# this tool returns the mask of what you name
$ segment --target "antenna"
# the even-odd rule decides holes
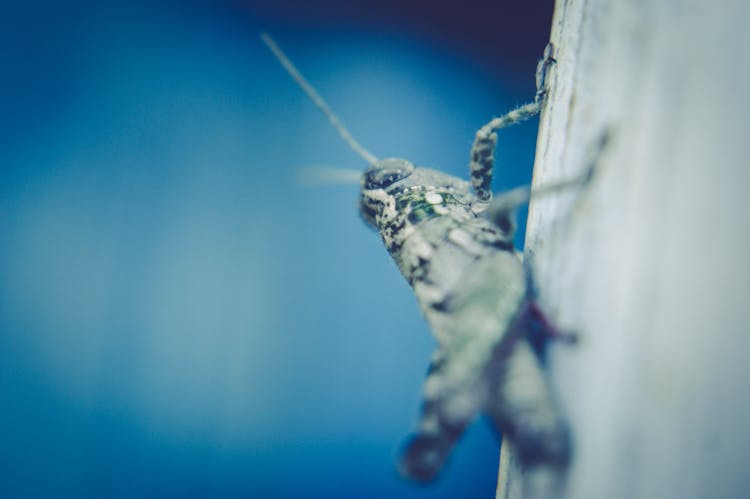
[[[341,184],[359,184],[361,180],[362,175],[361,171],[350,169],[335,168],[335,167],[312,166],[310,167],[304,167],[297,170],[297,181],[302,184],[308,186],[332,185]]]
[[[350,133],[324,100],[307,80],[302,75],[275,42],[267,33],[263,32],[260,36],[262,40],[282,65],[289,74],[308,96],[313,102],[324,114],[342,138],[351,148],[356,153],[371,165],[377,162],[378,158],[368,151],[355,140]]]

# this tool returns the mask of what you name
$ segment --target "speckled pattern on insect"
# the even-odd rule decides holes
[[[537,115],[544,100],[547,71],[554,62],[550,44],[537,70],[537,92],[534,101],[489,122],[478,130],[469,158],[470,182],[399,158],[378,159],[355,141],[327,105],[268,36],[262,35],[265,43],[353,149],[370,164],[361,177],[360,214],[367,224],[378,231],[389,253],[411,286],[438,343],[423,388],[422,414],[413,436],[404,445],[398,468],[404,476],[419,481],[429,481],[437,475],[466,426],[480,414],[487,415],[504,436],[512,440],[524,470],[524,496],[545,497],[560,486],[571,455],[569,430],[551,394],[544,370],[527,336],[533,330],[555,335],[556,331],[534,302],[522,263],[514,248],[515,207],[529,201],[530,191],[526,186],[493,198],[490,189],[497,130]]]

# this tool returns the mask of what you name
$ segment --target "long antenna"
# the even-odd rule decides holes
[[[329,121],[351,148],[357,154],[370,164],[375,164],[379,159],[368,151],[355,140],[340,120],[334,113],[325,101],[302,75],[270,36],[263,31],[260,36],[262,40],[267,46],[289,74],[308,96],[313,102],[325,115]]]
[[[361,181],[362,171],[351,169],[346,169],[331,167],[312,167],[304,167],[297,170],[297,180],[302,184],[308,186],[332,185],[339,184],[357,184]]]

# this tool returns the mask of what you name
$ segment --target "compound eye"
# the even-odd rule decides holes
[[[396,158],[387,158],[379,161],[368,169],[364,177],[364,189],[383,189],[394,183],[407,177],[413,172],[415,168],[413,164],[407,160]]]

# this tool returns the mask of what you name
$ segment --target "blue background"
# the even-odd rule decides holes
[[[470,28],[442,37],[429,16],[388,18],[389,11],[340,11],[329,1],[314,12],[290,8],[263,9],[250,3],[17,3],[5,3],[0,14],[0,377],[0,495],[7,497],[494,497],[499,441],[483,421],[469,429],[440,480],[426,488],[402,481],[394,471],[395,452],[416,421],[421,385],[434,344],[407,285],[377,238],[357,217],[357,186],[305,187],[294,181],[297,167],[316,165],[364,168],[363,161],[352,153],[259,41],[258,31],[268,30],[364,145],[380,157],[398,156],[466,178],[469,147],[478,126],[534,96],[533,67],[545,44],[551,10],[547,7],[528,39],[516,37],[517,47],[480,48]],[[536,121],[502,133],[498,147],[497,190],[529,182],[533,159]]]

